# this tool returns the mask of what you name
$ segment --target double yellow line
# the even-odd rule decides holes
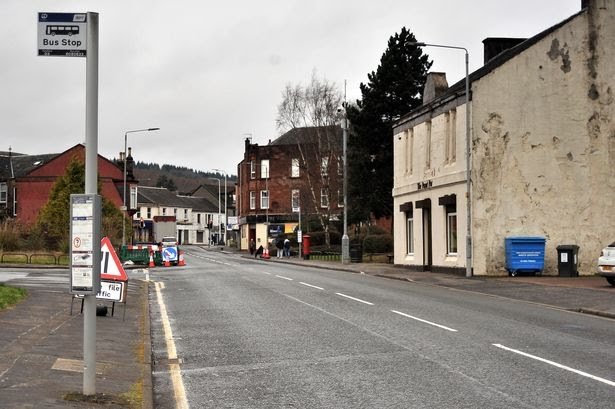
[[[164,283],[156,282],[155,285],[156,293],[162,321],[169,363],[169,371],[173,387],[175,400],[177,409],[189,409],[183,382],[181,375],[181,371],[178,359],[172,331],[168,317],[166,307],[162,295],[162,289],[164,289]]]

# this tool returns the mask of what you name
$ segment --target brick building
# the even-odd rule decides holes
[[[250,138],[246,139],[244,157],[238,166],[237,204],[240,235],[240,249],[247,249],[252,239],[257,245],[262,245],[281,234],[295,232],[301,219],[301,229],[305,231],[306,221],[311,220],[328,227],[331,221],[340,220],[343,209],[343,196],[342,129],[338,126],[317,127],[295,128],[263,146],[251,143]]]
[[[9,152],[0,154],[0,212],[3,216],[13,218],[26,225],[33,225],[36,221],[40,210],[48,201],[50,192],[57,179],[65,174],[66,168],[71,159],[75,158],[85,163],[85,145],[78,144],[59,154],[27,155]],[[110,160],[98,155],[98,177],[101,187],[100,194],[119,207],[122,206],[123,176],[123,169]],[[127,183],[130,185],[135,182],[129,173]]]

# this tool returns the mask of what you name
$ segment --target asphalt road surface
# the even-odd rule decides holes
[[[186,267],[157,268],[150,273],[155,284],[150,292],[155,407],[230,408],[615,408],[615,327],[612,320],[563,311],[539,305],[445,288],[334,271],[269,262],[195,248],[187,248]]]

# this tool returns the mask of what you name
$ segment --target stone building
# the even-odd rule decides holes
[[[237,203],[240,233],[240,249],[247,249],[251,240],[265,247],[269,240],[282,234],[296,232],[301,216],[303,226],[309,218],[325,225],[332,221],[339,220],[343,209],[343,193],[342,132],[339,126],[295,128],[266,145],[252,144],[250,139],[246,139],[244,157],[238,166]]]
[[[609,216],[615,196],[615,137],[613,91],[615,72],[615,2],[604,0],[583,0],[580,12],[529,39],[489,39],[485,41],[485,65],[470,75],[471,87],[470,99],[471,149],[466,152],[465,112],[466,114],[464,80],[450,87],[442,87],[442,74],[434,74],[433,88],[423,94],[433,98],[400,119],[394,126],[394,149],[395,263],[425,270],[464,271],[468,260],[466,231],[470,231],[472,239],[471,266],[475,275],[506,275],[504,243],[508,236],[540,236],[546,239],[545,274],[557,274],[557,245],[564,244],[579,244],[579,270],[581,274],[593,274],[600,249],[613,240],[612,232],[614,223]],[[471,185],[468,192],[466,165],[468,155]],[[471,208],[470,229],[466,210]],[[470,207],[465,199],[469,193]]]

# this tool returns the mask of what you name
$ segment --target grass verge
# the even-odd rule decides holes
[[[7,308],[17,303],[27,296],[27,292],[25,289],[10,287],[0,283],[0,310]]]

